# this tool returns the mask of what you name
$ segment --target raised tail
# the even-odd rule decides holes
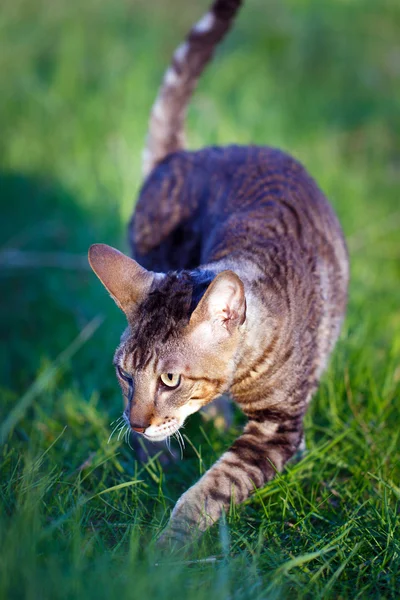
[[[243,0],[216,0],[207,13],[191,29],[185,41],[178,47],[173,56],[172,63],[166,72],[157,98],[152,108],[146,144],[143,154],[143,173],[146,177],[156,165],[168,154],[183,148],[185,143],[184,124],[187,106],[198,79],[206,65],[212,57],[215,47],[224,38]]]

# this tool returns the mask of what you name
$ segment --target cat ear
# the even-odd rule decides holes
[[[227,270],[219,273],[211,283],[191,317],[190,323],[194,325],[208,321],[213,330],[220,331],[222,327],[231,334],[235,328],[244,323],[246,316],[246,301],[243,282],[233,271]]]
[[[117,304],[125,313],[129,312],[133,305],[144,299],[148,293],[155,276],[155,274],[148,271],[139,265],[136,261],[120,252],[114,248],[104,244],[95,244],[90,247],[88,254],[89,263],[91,267]]]

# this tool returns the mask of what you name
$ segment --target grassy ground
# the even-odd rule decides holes
[[[185,459],[163,470],[158,460],[139,466],[128,446],[115,435],[108,444],[112,423],[121,413],[121,400],[110,361],[124,321],[82,259],[91,242],[104,241],[126,249],[125,229],[140,182],[140,156],[148,112],[169,55],[206,3],[123,0],[7,0],[0,13],[0,162],[1,218],[0,281],[1,288],[0,519],[0,598],[190,598],[194,600],[278,598],[398,598],[400,586],[400,450],[400,235],[399,63],[400,5],[396,2],[295,0],[275,1],[249,0],[234,30],[202,81],[189,113],[190,145],[253,141],[287,148],[309,168],[336,207],[349,242],[352,274],[348,316],[333,359],[305,421],[309,454],[227,518],[227,523],[213,529],[191,559],[215,557],[214,561],[166,563],[155,558],[152,545],[178,496],[216,459],[240,430],[241,416],[224,436],[197,414],[187,423]]]

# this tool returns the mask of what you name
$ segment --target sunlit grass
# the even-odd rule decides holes
[[[391,1],[316,2],[248,0],[234,30],[205,75],[189,111],[189,145],[257,142],[282,147],[304,162],[336,207],[348,239],[352,266],[348,316],[330,366],[306,418],[307,453],[301,462],[289,465],[287,470],[211,531],[185,561],[158,557],[153,546],[176,499],[216,460],[240,431],[241,416],[225,436],[196,414],[185,427],[186,448],[183,460],[163,469],[157,457],[141,466],[118,431],[109,439],[123,405],[110,361],[125,320],[79,260],[76,268],[49,268],[39,263],[42,252],[84,255],[89,244],[100,240],[126,249],[126,227],[140,183],[140,157],[149,109],[170,54],[201,9],[198,3],[90,0],[84,4],[73,1],[9,0],[0,12],[1,51],[0,56],[0,170],[2,250],[36,254],[36,266],[22,268],[0,254],[2,309],[0,313],[1,352],[0,457],[0,598],[28,598],[194,598],[397,598],[400,587],[400,538],[398,525],[400,502],[400,313],[399,110],[400,85],[397,56],[400,27],[399,5]]]

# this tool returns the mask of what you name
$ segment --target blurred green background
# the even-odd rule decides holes
[[[214,562],[157,564],[151,547],[178,496],[218,457],[240,431],[241,417],[225,436],[197,415],[187,425],[185,459],[163,470],[157,459],[142,467],[117,434],[107,442],[122,403],[110,360],[125,321],[87,266],[85,255],[90,243],[102,241],[127,251],[126,228],[141,182],[141,153],[150,108],[173,49],[208,5],[180,0],[5,0],[0,11],[0,231],[1,339],[0,464],[0,598],[150,596],[170,599],[189,594],[194,598],[397,597],[400,583],[399,501],[400,355],[400,3],[395,0],[247,0],[234,28],[201,80],[188,114],[189,146],[253,142],[284,148],[304,163],[330,199],[340,218],[349,244],[352,274],[348,315],[340,342],[306,420],[309,454],[242,508],[231,512],[226,526],[212,530],[192,558],[215,556]]]

